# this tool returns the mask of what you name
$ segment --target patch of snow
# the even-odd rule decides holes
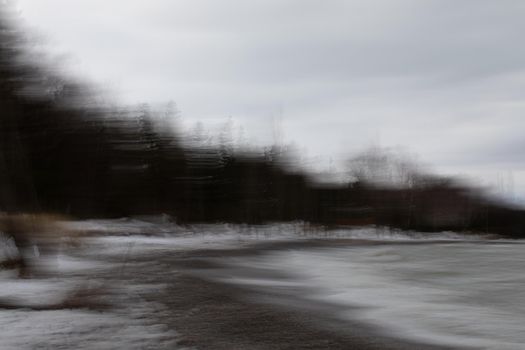
[[[12,238],[0,232],[0,262],[17,258],[18,256],[18,250],[16,247]]]
[[[0,330],[1,348],[5,350],[62,349],[166,349],[174,346],[168,331],[164,325],[149,323],[138,314],[131,318],[125,313],[120,312],[114,313],[103,313],[78,310],[34,311],[17,310],[0,312]]]

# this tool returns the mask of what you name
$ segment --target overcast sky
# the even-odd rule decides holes
[[[19,0],[21,15],[27,25],[47,39],[50,53],[67,53],[71,58],[67,65],[104,86],[110,86],[124,103],[175,101],[186,122],[201,121],[209,125],[225,122],[230,116],[237,125],[244,125],[247,136],[258,143],[272,143],[274,125],[281,125],[284,142],[294,142],[311,155],[332,156],[336,165],[349,154],[373,145],[405,148],[440,173],[469,175],[507,191],[512,185],[519,198],[525,198],[525,44],[525,1],[496,0],[220,0]]]

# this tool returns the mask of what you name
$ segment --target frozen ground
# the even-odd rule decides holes
[[[155,254],[200,249],[219,249],[239,247],[261,240],[284,240],[297,239],[301,224],[271,225],[257,228],[225,225],[205,225],[182,227],[161,221],[125,220],[86,221],[70,223],[72,227],[85,231],[87,235],[79,249],[62,251],[58,257],[41,257],[39,264],[45,265],[52,277],[42,278],[19,279],[13,270],[0,270],[0,349],[147,349],[177,348],[177,333],[160,322],[163,313],[170,312],[158,301],[153,301],[166,286],[161,282],[163,274],[176,275],[176,271],[172,271],[154,261]],[[0,261],[16,258],[18,252],[9,237],[0,235]]]
[[[55,266],[56,277],[42,278],[18,279],[14,273],[5,272],[1,274],[0,300],[5,308],[0,310],[0,349],[122,349],[173,348],[176,341],[176,334],[171,330],[157,321],[160,313],[165,312],[160,304],[146,300],[143,296],[159,291],[164,286],[139,279],[141,269],[148,269],[143,266],[139,268],[128,262],[127,269],[137,269],[137,275],[121,272],[121,267],[108,261],[84,259],[62,255]],[[5,305],[14,307],[6,310]]]
[[[281,242],[307,240],[314,238],[346,238],[379,241],[432,240],[465,240],[464,236],[448,233],[430,236],[368,228],[326,232],[298,223],[257,226],[229,225],[200,225],[183,227],[172,224],[160,218],[144,220],[131,219],[70,222],[71,227],[82,230],[87,234],[79,248],[63,250],[60,256],[43,261],[53,277],[44,278],[18,279],[14,271],[0,270],[0,349],[161,349],[185,348],[178,341],[180,337],[174,328],[166,324],[167,314],[175,312],[167,307],[159,296],[165,294],[167,276],[171,284],[176,282],[179,271],[173,266],[157,261],[154,257],[198,250],[208,251],[246,247],[259,242]],[[238,277],[229,281],[238,284],[249,284],[261,287],[270,286],[293,287],[297,280],[277,280],[271,276]],[[277,271],[287,270],[291,273],[299,273],[292,253],[290,262],[282,257],[289,254],[283,251],[271,266]],[[16,257],[17,250],[6,236],[0,236],[0,260]],[[242,260],[240,264],[253,264],[252,260]],[[307,261],[300,264],[306,266],[315,262]],[[482,237],[468,238],[475,241]],[[315,256],[316,261],[324,261]],[[323,281],[326,286],[329,281]]]

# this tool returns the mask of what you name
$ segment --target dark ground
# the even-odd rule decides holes
[[[241,245],[236,249],[186,250],[167,249],[143,251],[133,254],[131,245],[128,253],[100,255],[95,249],[89,250],[105,266],[114,266],[108,269],[80,271],[78,275],[60,276],[85,281],[64,301],[58,304],[39,306],[30,310],[25,306],[8,300],[0,303],[0,307],[4,312],[11,309],[31,311],[33,316],[41,310],[86,309],[97,314],[120,315],[130,317],[129,325],[113,325],[117,331],[141,324],[163,330],[161,335],[141,344],[129,342],[131,338],[148,339],[149,333],[121,333],[120,338],[105,340],[117,349],[134,344],[136,349],[205,349],[222,350],[249,349],[262,350],[297,349],[430,350],[451,348],[412,342],[381,333],[379,329],[359,322],[359,310],[323,302],[314,302],[306,298],[310,288],[296,284],[282,284],[278,286],[237,285],[226,281],[236,278],[253,277],[293,283],[293,277],[282,272],[239,264],[239,259],[277,250],[292,250],[309,248],[377,244],[373,242],[342,239],[336,240],[323,239],[281,242],[269,242]],[[47,342],[38,348],[55,348],[74,349],[73,343],[85,348],[104,342],[96,333],[86,341],[85,329],[71,325],[57,333],[55,337],[39,336]],[[355,311],[355,320],[340,319],[341,310],[350,315]],[[37,344],[36,338],[27,344]],[[50,318],[49,327],[55,322]],[[0,338],[0,350],[4,348]],[[137,286],[152,286],[145,289]],[[25,342],[10,342],[19,345]]]
[[[229,257],[256,254],[269,250],[298,248],[326,245],[349,244],[342,241],[326,242],[311,241],[298,243],[264,243],[255,247],[233,250],[206,250],[187,252],[161,258],[163,266],[171,268],[175,273],[161,276],[169,286],[163,295],[149,296],[162,302],[169,311],[161,321],[178,333],[178,344],[190,348],[223,350],[238,349],[380,349],[414,350],[419,349],[451,349],[447,347],[415,343],[380,334],[376,329],[356,321],[343,321],[335,316],[341,308],[335,305],[316,303],[302,299],[300,291],[265,288],[246,288],[216,281],[221,278],[261,272],[227,267],[219,262]],[[276,279],[286,277],[275,274]]]

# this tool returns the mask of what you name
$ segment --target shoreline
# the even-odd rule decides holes
[[[456,347],[423,343],[390,333],[373,324],[360,319],[360,307],[343,305],[307,297],[318,287],[304,282],[284,270],[249,263],[250,259],[270,252],[333,248],[361,248],[380,245],[408,245],[429,244],[434,242],[389,242],[349,239],[332,239],[264,240],[236,242],[223,246],[200,244],[193,249],[183,246],[151,241],[139,243],[134,239],[94,240],[82,249],[64,256],[54,280],[50,278],[21,280],[12,279],[16,288],[44,285],[18,301],[4,298],[0,306],[7,313],[12,312],[45,318],[57,311],[66,321],[48,319],[59,331],[48,335],[40,322],[17,320],[30,336],[28,343],[66,346],[109,342],[120,348],[144,348],[140,343],[147,344],[147,348],[215,349],[219,350],[240,349],[314,349],[413,350],[460,349]],[[96,329],[113,319],[118,319],[119,324],[112,324],[109,331],[119,335],[110,340],[96,333],[86,338],[85,325],[81,325],[82,318],[77,315],[83,315],[91,320],[87,326]],[[43,299],[35,304],[33,298],[40,300],[39,289],[64,291],[62,287],[54,285],[59,281],[66,282],[69,292],[64,294],[65,299],[55,304]],[[11,338],[11,344],[21,344],[22,338]],[[128,332],[130,325],[141,331]]]
[[[233,276],[239,273],[258,273],[250,270],[239,271],[240,267],[227,267],[220,262],[231,258],[261,254],[274,250],[346,246],[353,245],[357,246],[382,243],[360,240],[322,240],[264,242],[236,249],[205,250],[185,251],[161,258],[162,262],[174,268],[176,275],[160,300],[170,311],[163,321],[179,334],[178,345],[203,349],[364,349],[400,349],[413,350],[459,349],[455,347],[421,343],[381,333],[380,328],[360,322],[357,315],[355,319],[345,321],[335,316],[339,310],[341,306],[323,302],[314,302],[302,298],[300,289],[293,291],[276,288],[265,288],[239,285],[218,281],[223,277]],[[271,278],[287,278],[276,274]]]

